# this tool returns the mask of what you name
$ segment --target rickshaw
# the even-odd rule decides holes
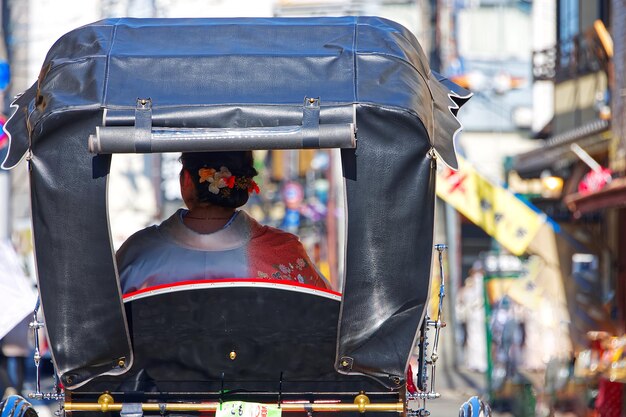
[[[432,389],[439,328],[443,327],[440,298],[437,318],[426,315],[432,268],[436,165],[441,160],[453,168],[457,166],[453,138],[460,127],[455,114],[471,94],[430,70],[416,37],[400,25],[377,17],[339,17],[329,18],[162,19],[110,19],[83,26],[61,37],[50,49],[36,83],[13,101],[14,112],[5,126],[11,144],[3,167],[8,170],[26,157],[31,185],[33,231],[43,324],[50,347],[58,383],[54,392],[35,392],[32,397],[59,400],[61,412],[70,415],[200,415],[229,408],[230,415],[265,415],[272,410],[307,414],[339,412],[356,413],[428,415],[424,401],[440,396]],[[122,297],[107,214],[107,177],[114,154],[225,150],[340,148],[347,212],[344,285],[338,292],[277,281],[253,279],[202,282],[150,289]],[[9,398],[3,406],[2,416],[20,417],[33,411],[24,398]],[[461,408],[464,415],[488,413],[488,406],[475,397]],[[427,328],[435,329],[435,344],[426,342]],[[408,365],[418,347],[416,373]],[[244,404],[257,404],[253,413]],[[444,247],[436,246],[441,259]]]

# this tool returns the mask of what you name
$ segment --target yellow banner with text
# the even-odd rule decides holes
[[[471,164],[459,156],[459,170],[454,171],[446,167],[438,170],[436,191],[438,196],[495,239],[505,248],[515,255],[522,255],[545,220],[545,216],[535,211],[506,189],[489,181],[475,170]]]

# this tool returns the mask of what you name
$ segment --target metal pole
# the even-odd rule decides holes
[[[404,402],[398,402],[396,403],[351,404],[347,403],[281,403],[280,407],[283,412],[307,412],[311,411],[326,412],[387,412],[404,413]],[[220,406],[219,402],[212,403],[141,403],[142,411],[155,412],[161,412],[164,410],[168,412],[177,412],[192,411],[207,412],[216,411]],[[64,410],[71,412],[85,411],[108,412],[118,412],[122,410],[123,403],[75,403],[67,400],[64,405]]]
[[[10,238],[10,190],[11,186],[10,175],[8,171],[0,170],[0,241],[4,241]]]
[[[355,397],[353,403],[313,403],[309,402],[295,403],[280,403],[280,408],[285,412],[311,412],[315,411],[328,412],[388,412],[404,413],[404,402],[378,403],[370,403],[370,399],[363,392]],[[174,412],[191,411],[216,411],[220,406],[220,402],[208,402],[206,403],[141,403],[141,407],[142,411],[159,412],[162,414],[166,411]],[[99,411],[103,412],[118,411],[122,411],[123,403],[116,403],[111,394],[105,392],[98,398],[97,402],[83,403],[75,403],[67,400],[64,405],[65,411]],[[270,405],[275,406],[276,402]]]
[[[451,205],[444,203],[445,209],[446,239],[448,246],[448,274],[449,278],[448,293],[448,311],[450,322],[453,326],[452,328],[456,329],[457,322],[454,301],[456,300],[457,290],[460,286],[460,267],[461,251],[460,244],[459,215]],[[462,346],[456,339],[456,333],[454,330],[452,336],[455,342],[452,348],[452,362],[454,369],[458,369],[459,365],[459,359],[462,355]]]
[[[612,65],[611,69],[613,77],[609,77],[609,86],[611,90],[611,128],[616,147],[613,158],[613,170],[626,171],[626,29],[623,24],[626,13],[626,6],[623,0],[612,0],[610,4],[611,6],[611,29],[614,47]]]
[[[491,321],[492,312],[488,294],[488,283],[491,277],[485,273],[483,281],[484,306],[485,312],[485,316],[486,340],[487,368],[486,373],[487,393],[489,402],[493,402],[494,397],[492,376],[493,370],[492,338],[490,323]]]
[[[11,231],[10,228],[10,214],[11,178],[9,172],[3,171],[0,167],[0,242],[9,239]],[[5,41],[4,22],[5,9],[7,8],[6,0],[0,1],[0,60],[8,61],[8,55]],[[0,113],[5,113],[5,95],[4,90],[0,90]],[[0,151],[0,165],[3,161],[5,156],[8,151],[8,147]]]
[[[440,31],[439,24],[439,0],[430,0],[430,15],[431,37],[430,41],[431,43],[431,49],[429,55],[429,61],[431,69],[439,72],[441,69]]]

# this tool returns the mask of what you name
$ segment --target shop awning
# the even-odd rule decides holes
[[[565,197],[564,201],[569,209],[574,213],[578,215],[586,214],[604,209],[626,207],[626,178],[617,178],[605,187],[597,192],[586,194],[575,193]]]
[[[595,120],[571,130],[554,136],[546,140],[543,146],[528,152],[516,155],[514,161],[512,169],[518,173],[522,178],[534,178],[539,176],[543,170],[550,169],[556,169],[564,167],[579,159],[570,149],[571,144],[576,143],[591,155],[607,152],[609,147],[610,139],[610,126],[608,120]]]

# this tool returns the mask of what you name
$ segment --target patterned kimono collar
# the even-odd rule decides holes
[[[257,229],[258,223],[244,211],[239,211],[226,227],[215,232],[207,234],[202,234],[194,231],[187,227],[183,222],[181,213],[184,209],[180,209],[159,225],[158,228],[159,232],[175,242],[177,245],[191,249],[206,251],[218,251],[229,250],[241,247],[248,244],[252,237],[253,229]]]

